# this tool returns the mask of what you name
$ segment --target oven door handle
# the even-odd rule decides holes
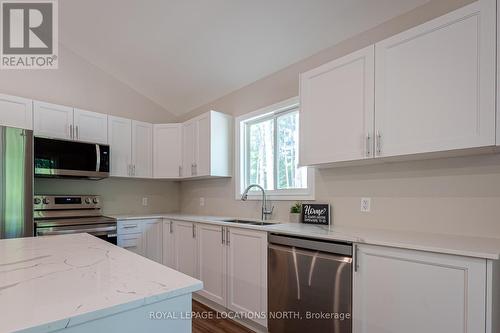
[[[75,229],[67,230],[69,229],[63,230],[54,230],[51,228],[47,228],[53,230],[44,230],[38,229],[37,231],[37,235],[41,236],[48,235],[60,235],[65,234],[86,233],[95,234],[97,235],[98,233],[104,235],[108,233],[109,232],[116,234],[116,228],[117,227],[113,226],[112,227],[90,228]]]

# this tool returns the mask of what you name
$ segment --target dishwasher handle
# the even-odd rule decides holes
[[[308,250],[314,250],[332,254],[334,254],[352,257],[353,251],[352,244],[342,243],[329,241],[325,241],[312,239],[299,237],[287,236],[276,234],[269,234],[269,243],[274,244],[287,246],[300,248]]]

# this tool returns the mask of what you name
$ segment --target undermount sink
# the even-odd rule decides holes
[[[222,222],[235,223],[253,225],[260,225],[262,226],[267,225],[271,225],[276,223],[261,221],[243,220],[235,219],[231,219],[229,220],[222,220]]]

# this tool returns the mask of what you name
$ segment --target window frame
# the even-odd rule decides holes
[[[241,196],[248,182],[248,143],[248,132],[246,128],[248,124],[261,122],[267,120],[276,118],[281,115],[298,110],[300,118],[299,97],[294,97],[286,100],[240,116],[235,119],[235,200],[241,200]],[[315,172],[313,167],[307,167],[307,188],[295,189],[282,189],[266,190],[266,194],[270,200],[288,200],[292,201],[301,200],[315,200],[314,184]],[[261,192],[250,192],[248,195],[248,200],[261,200]],[[277,165],[278,157],[275,152],[273,173],[276,184],[278,170]],[[274,121],[274,135],[275,146],[277,143],[277,121]]]

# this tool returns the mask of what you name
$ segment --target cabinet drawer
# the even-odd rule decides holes
[[[123,248],[138,254],[142,254],[143,250],[142,243],[142,234],[140,233],[136,234],[118,235],[117,245]]]
[[[118,221],[117,224],[117,231],[118,235],[131,234],[138,233],[142,233],[142,230],[141,221],[136,220],[132,220],[130,221]]]

